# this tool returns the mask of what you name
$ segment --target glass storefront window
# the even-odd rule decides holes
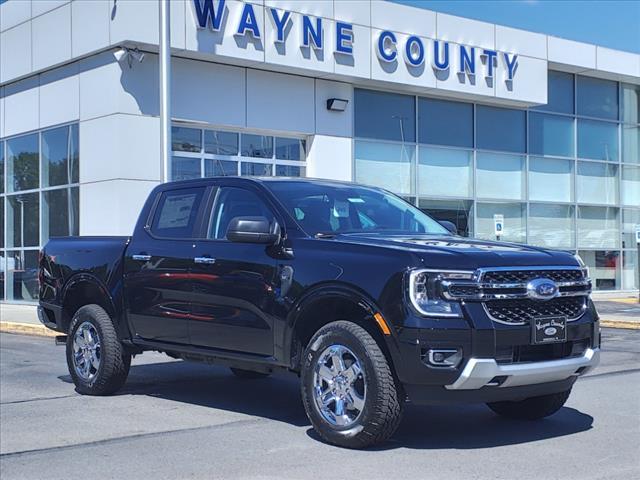
[[[575,155],[574,142],[574,119],[561,116],[551,115],[530,112],[529,117],[529,152],[533,154],[572,157]]]
[[[429,147],[419,146],[418,189],[420,195],[439,196],[471,197],[473,193],[472,172],[472,152],[467,150],[461,150],[446,148]]]
[[[618,248],[619,230],[618,221],[619,209],[610,207],[598,207],[578,206],[578,221],[577,226],[578,248]]]
[[[623,277],[622,288],[629,290],[639,288],[638,280],[638,254],[637,250],[625,250],[623,253]]]
[[[573,201],[574,169],[574,161],[570,160],[553,159],[536,157],[530,157],[529,162],[529,199],[536,201],[565,202],[569,202]]]
[[[307,170],[303,167],[290,165],[276,165],[276,176],[293,177],[304,177]]]
[[[39,187],[39,163],[38,134],[32,134],[14,138],[7,141],[7,192],[16,192],[25,190],[36,189]]]
[[[5,178],[4,174],[5,156],[5,142],[0,142],[0,194],[4,193]]]
[[[640,123],[640,85],[622,84],[622,120],[626,123]]]
[[[413,194],[413,167],[415,160],[416,150],[415,146],[396,144],[372,142],[357,140],[355,144],[355,181],[361,183],[384,188],[398,194]]]
[[[193,158],[174,156],[172,158],[172,181],[192,179],[201,177],[201,160],[198,158]]]
[[[618,166],[613,164],[590,162],[578,162],[576,184],[577,182],[577,202],[583,203],[615,205],[618,200],[618,178],[617,176]]]
[[[548,95],[547,104],[533,108],[536,110],[569,114],[574,114],[574,75],[569,73],[554,71],[548,71]]]
[[[6,260],[4,251],[0,251],[0,300],[4,300],[5,298],[4,294],[5,290],[5,280],[7,272],[6,271]]]
[[[494,215],[503,215],[504,219],[504,233],[500,238],[501,241],[524,243],[526,240],[526,205],[519,203],[478,203],[476,208],[477,212],[476,227],[475,237],[483,239],[496,240],[494,226]]]
[[[201,130],[197,129],[182,127],[172,127],[172,151],[179,151],[199,153],[202,148]]]
[[[33,193],[12,195],[6,197],[7,205],[7,247],[36,247],[40,245],[39,238],[39,194],[35,192]]]
[[[289,138],[275,137],[275,153],[276,159],[298,161],[305,159],[305,141],[293,138]]]
[[[249,162],[241,162],[241,175],[248,176],[272,176],[272,165],[270,164],[255,163]]]
[[[420,199],[418,205],[420,209],[438,221],[446,220],[452,222],[457,228],[457,233],[462,236],[468,237],[472,236],[473,220],[473,202],[469,200],[440,200]]]
[[[614,123],[578,119],[578,157],[588,159],[611,161],[618,161],[618,125]]]
[[[404,142],[415,142],[415,97],[411,96],[360,89],[355,89],[354,95],[355,99],[354,111],[355,119],[355,136],[357,137]]]
[[[473,148],[473,104],[426,98],[418,98],[418,139],[419,143]]]
[[[11,251],[7,252],[6,265],[6,289],[7,293],[6,297],[8,300],[25,301],[37,301],[38,297],[38,250],[23,250],[21,251]]]
[[[273,158],[273,137],[269,136],[256,135],[252,134],[243,134],[241,138],[241,155],[246,157],[263,158]]]
[[[622,218],[622,248],[637,248],[635,236],[636,228],[640,227],[640,209],[623,209]]]
[[[216,159],[204,159],[204,170],[205,168],[204,177],[221,176],[238,176],[238,161],[232,161]]]
[[[622,161],[626,163],[636,164],[640,164],[640,127],[636,127],[627,125],[622,125]]]
[[[43,243],[54,237],[71,236],[75,236],[79,235],[79,230],[78,221],[79,217],[78,198],[78,187],[67,189],[67,188],[51,190],[43,192],[43,217],[42,221],[43,237]]]
[[[621,185],[621,202],[623,205],[634,206],[640,206],[640,167],[630,166],[622,166]]]
[[[614,120],[618,120],[618,84],[614,81],[604,80],[591,77],[582,76],[578,76],[577,81],[577,115]]]
[[[476,177],[476,193],[479,198],[498,199],[524,199],[525,193],[525,182],[524,157],[517,155],[498,154],[483,152],[478,152],[476,156],[476,164],[477,168]]]
[[[5,221],[4,210],[4,203],[5,198],[4,197],[0,197],[0,249],[4,248],[5,246],[5,224],[4,219]]]
[[[238,143],[239,134],[235,132],[204,130],[204,152],[218,155],[237,156],[239,147]]]
[[[43,187],[62,185],[77,182],[77,173],[73,173],[77,168],[77,162],[74,162],[70,128],[66,126],[49,130],[43,131],[41,137],[41,148],[43,176]]]
[[[526,148],[525,112],[526,111],[478,105],[476,109],[476,146],[480,149],[515,152],[524,153]]]
[[[611,290],[620,288],[620,252],[616,251],[601,250],[593,251],[581,251],[577,252],[589,268],[589,273],[594,286],[596,290]]]
[[[529,207],[529,226],[528,243],[544,247],[570,249],[575,247],[575,230],[574,207],[569,205],[537,204],[531,204]]]

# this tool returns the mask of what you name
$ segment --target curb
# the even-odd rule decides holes
[[[0,332],[3,333],[19,334],[48,337],[54,337],[62,334],[49,329],[43,325],[2,321],[0,324]]]
[[[636,321],[632,321],[618,320],[614,321],[610,320],[600,320],[601,327],[604,327],[620,329],[627,329],[640,330],[640,322]]]

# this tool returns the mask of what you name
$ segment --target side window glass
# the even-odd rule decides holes
[[[153,234],[160,237],[179,238],[193,238],[196,219],[198,211],[204,192],[204,187],[190,188],[168,191],[163,193],[161,197],[153,219],[151,230]]]
[[[211,215],[207,238],[212,239],[225,239],[229,223],[234,217],[249,216],[261,216],[266,218],[272,223],[274,217],[270,210],[262,200],[252,191],[234,187],[224,187],[219,190],[214,208]]]

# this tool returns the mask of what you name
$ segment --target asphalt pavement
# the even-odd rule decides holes
[[[76,394],[67,371],[63,347],[55,347],[52,339],[0,333],[0,479],[202,478],[301,479],[311,478],[386,479],[580,479],[640,479],[640,330],[604,329],[601,367],[578,381],[566,406],[549,419],[534,423],[502,419],[482,405],[435,407],[408,406],[402,424],[393,439],[376,448],[363,451],[341,449],[321,443],[309,425],[300,400],[297,378],[288,374],[260,380],[239,380],[223,368],[177,361],[158,353],[147,353],[135,359],[124,391],[112,397],[89,397]]]

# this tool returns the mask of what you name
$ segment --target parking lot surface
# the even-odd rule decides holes
[[[67,371],[63,347],[55,347],[52,339],[8,334],[0,334],[0,476],[2,480],[17,479],[187,478],[316,479],[320,478],[377,479],[435,478],[458,479],[640,479],[640,330],[604,330],[602,364],[596,371],[578,381],[566,406],[556,415],[538,423],[501,419],[483,405],[435,407],[407,406],[403,422],[391,441],[367,451],[349,451],[321,443],[311,428],[300,402],[297,378],[290,374],[257,380],[241,380],[233,377],[227,369],[173,360],[163,354],[147,353],[135,359],[125,389],[113,397],[89,397],[76,394]]]

